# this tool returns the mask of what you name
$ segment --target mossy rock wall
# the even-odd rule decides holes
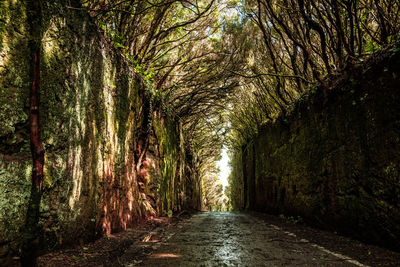
[[[41,117],[42,137],[45,148],[45,180],[40,214],[44,235],[45,249],[88,241],[100,235],[125,229],[146,216],[155,215],[155,209],[142,193],[150,188],[138,188],[141,166],[138,167],[138,134],[148,127],[143,106],[143,82],[102,38],[86,12],[80,9],[79,1],[56,0],[44,2],[44,30],[41,69]],[[29,82],[28,41],[25,2],[18,0],[0,0],[0,10],[2,17],[0,21],[0,258],[18,254],[30,188],[31,162],[28,121],[29,93]],[[154,165],[152,176],[155,202],[159,202],[159,195],[167,194],[171,203],[160,208],[157,215],[180,208],[177,185],[183,187],[181,178],[174,178],[165,193],[160,186],[158,178],[172,173],[176,177],[185,177],[180,171],[185,169],[185,160],[173,170],[173,166],[181,153],[181,136],[179,131],[165,132],[161,146],[154,135],[147,135],[153,147],[155,162],[166,162],[161,168]],[[160,153],[154,151],[160,146],[165,147],[161,156],[174,161],[170,163],[160,158]],[[160,169],[165,169],[168,173],[162,174]]]
[[[153,126],[148,140],[149,146],[145,155],[145,159],[140,167],[138,178],[141,199],[144,203],[147,212],[164,216],[169,216],[186,208],[193,209],[201,209],[200,203],[201,193],[198,186],[200,183],[200,177],[194,173],[196,170],[191,151],[187,151],[186,149],[182,126],[179,122],[167,117],[161,115],[161,112],[154,112],[152,118]]]
[[[369,62],[366,67],[355,69],[359,76],[354,77],[349,70],[332,90],[325,96],[320,89],[297,104],[289,115],[279,117],[276,122],[266,125],[250,144],[246,146],[241,153],[243,174],[240,174],[240,168],[234,172],[235,184],[243,183],[243,201],[236,200],[236,207],[245,207],[249,209],[291,216],[302,216],[308,223],[398,250],[400,246],[400,81],[400,46],[397,45]]]

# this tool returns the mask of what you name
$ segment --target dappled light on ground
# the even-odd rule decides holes
[[[151,257],[152,258],[160,259],[165,258],[180,258],[183,256],[178,254],[164,253],[155,253],[157,254],[152,254]]]

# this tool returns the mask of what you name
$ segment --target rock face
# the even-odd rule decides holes
[[[41,224],[47,249],[69,243],[83,242],[103,233],[109,233],[125,229],[144,217],[156,214],[165,214],[185,207],[199,208],[195,204],[200,202],[200,193],[194,187],[198,178],[190,173],[192,162],[189,151],[185,151],[183,138],[179,124],[156,113],[152,114],[146,107],[150,98],[141,77],[133,72],[124,61],[102,38],[86,12],[65,6],[79,6],[79,1],[58,1],[46,1],[44,18],[45,22],[41,69],[41,112],[42,136],[45,149],[45,172],[44,191],[41,206]],[[17,254],[30,190],[31,162],[29,144],[28,113],[29,71],[25,2],[18,0],[0,2],[2,17],[0,24],[0,258]]]
[[[319,90],[299,101],[289,115],[279,117],[276,121],[265,126],[252,142],[243,147],[242,153],[235,155],[232,192],[238,197],[232,202],[235,207],[301,217],[311,224],[356,237],[365,241],[377,243],[398,250],[400,246],[400,76],[400,48],[399,44],[374,57],[364,66],[343,74],[326,96]]]

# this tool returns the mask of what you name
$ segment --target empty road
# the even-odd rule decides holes
[[[146,239],[134,246],[145,248],[149,251],[145,257],[126,266],[395,266],[400,263],[399,254],[376,247],[365,245],[359,242],[314,229],[284,222],[279,218],[257,214],[222,212],[206,212],[196,214],[189,219],[178,224],[169,231],[164,232],[161,238],[149,235]]]

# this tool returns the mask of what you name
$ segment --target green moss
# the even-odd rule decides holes
[[[18,245],[22,237],[21,235],[22,231],[21,229],[24,225],[26,205],[29,198],[30,186],[31,165],[29,160],[19,159],[10,159],[6,160],[3,155],[0,155],[0,240],[6,242],[10,242],[7,250],[10,255],[17,253],[19,248]]]
[[[166,212],[169,210],[176,210],[178,202],[178,175],[177,170],[179,158],[180,133],[176,131],[176,125],[169,120],[159,119],[154,119],[154,127],[160,146],[161,170],[160,193],[162,200],[162,211]]]
[[[19,152],[24,144],[24,138],[28,135],[24,126],[28,118],[26,109],[28,92],[26,89],[29,84],[27,70],[29,69],[26,55],[28,50],[27,43],[22,37],[26,34],[25,28],[26,24],[24,20],[25,16],[25,11],[21,1],[1,1],[0,12],[2,14],[0,24],[0,152],[6,152],[6,150],[13,152]]]

